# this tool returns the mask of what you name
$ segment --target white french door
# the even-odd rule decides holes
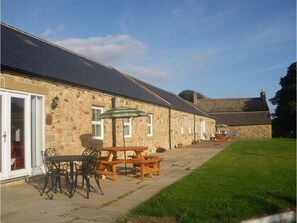
[[[38,109],[36,109],[36,99],[33,95],[4,91],[0,90],[0,112],[1,148],[0,154],[1,158],[0,169],[0,180],[10,179],[23,176],[30,175],[34,164],[40,163],[39,159],[40,146],[36,150],[36,142],[40,145],[40,141],[44,138],[39,136],[37,140],[35,136],[42,135],[42,126],[36,129],[36,118],[38,123],[41,123],[40,118],[35,114]],[[42,109],[42,104],[37,107]]]
[[[201,120],[203,121],[200,122],[201,131],[200,135],[201,134],[200,138],[202,139],[200,140],[206,140],[206,125],[205,121]]]

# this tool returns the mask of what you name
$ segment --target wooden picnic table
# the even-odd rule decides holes
[[[114,159],[119,156],[117,154],[120,152],[126,152],[131,151],[135,153],[135,157],[138,159],[143,159],[144,161],[144,157],[142,153],[142,152],[148,149],[148,147],[138,146],[129,146],[127,147],[107,147],[101,148],[101,151],[105,151],[108,152],[108,156],[107,160],[110,161],[114,160]],[[125,159],[121,160],[123,163],[128,162],[128,163],[130,162],[126,160],[128,159]]]
[[[162,159],[156,156],[148,158],[143,155],[143,152],[148,149],[148,147],[140,146],[129,146],[127,147],[107,147],[101,148],[101,152],[102,151],[108,152],[108,156],[100,160],[101,167],[98,171],[99,174],[105,174],[112,175],[113,180],[117,179],[116,178],[116,166],[121,163],[125,163],[125,164],[129,163],[133,164],[134,167],[139,166],[140,168],[140,175],[141,179],[144,179],[144,175],[150,174],[148,175],[152,178],[152,173],[155,172],[158,174],[160,173],[160,162]],[[130,152],[128,151],[133,151],[133,155],[128,157],[130,158],[126,160],[126,153],[125,155],[125,159],[117,159],[118,157],[118,153],[121,152],[125,152],[123,153]]]
[[[232,139],[226,134],[221,134],[223,133],[217,134],[216,132],[215,137],[215,139],[218,141],[229,141]]]

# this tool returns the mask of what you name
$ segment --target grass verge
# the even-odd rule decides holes
[[[236,142],[199,168],[195,170],[189,175],[177,182],[166,188],[149,200],[145,202],[130,212],[124,220],[131,219],[136,216],[175,217],[177,222],[184,222],[188,223],[193,222],[239,222],[243,220],[291,210],[296,210],[296,141],[288,139],[274,139],[269,141],[240,141]]]

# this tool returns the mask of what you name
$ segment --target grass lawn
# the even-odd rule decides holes
[[[296,141],[289,139],[275,139],[267,141],[237,141],[209,161],[201,167],[179,181],[166,188],[149,200],[139,206],[128,214],[128,219],[134,216],[152,216],[163,217],[174,216],[177,222],[183,222],[187,223],[194,222],[238,222],[248,219],[291,210],[296,210]]]

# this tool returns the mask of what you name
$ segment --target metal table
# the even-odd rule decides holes
[[[97,157],[93,156],[77,155],[54,155],[56,156],[51,156],[46,158],[47,161],[58,163],[69,163],[70,165],[70,173],[69,171],[70,177],[70,185],[69,189],[70,197],[72,197],[73,196],[74,190],[76,187],[75,183],[74,182],[74,162],[84,162],[95,161]]]

